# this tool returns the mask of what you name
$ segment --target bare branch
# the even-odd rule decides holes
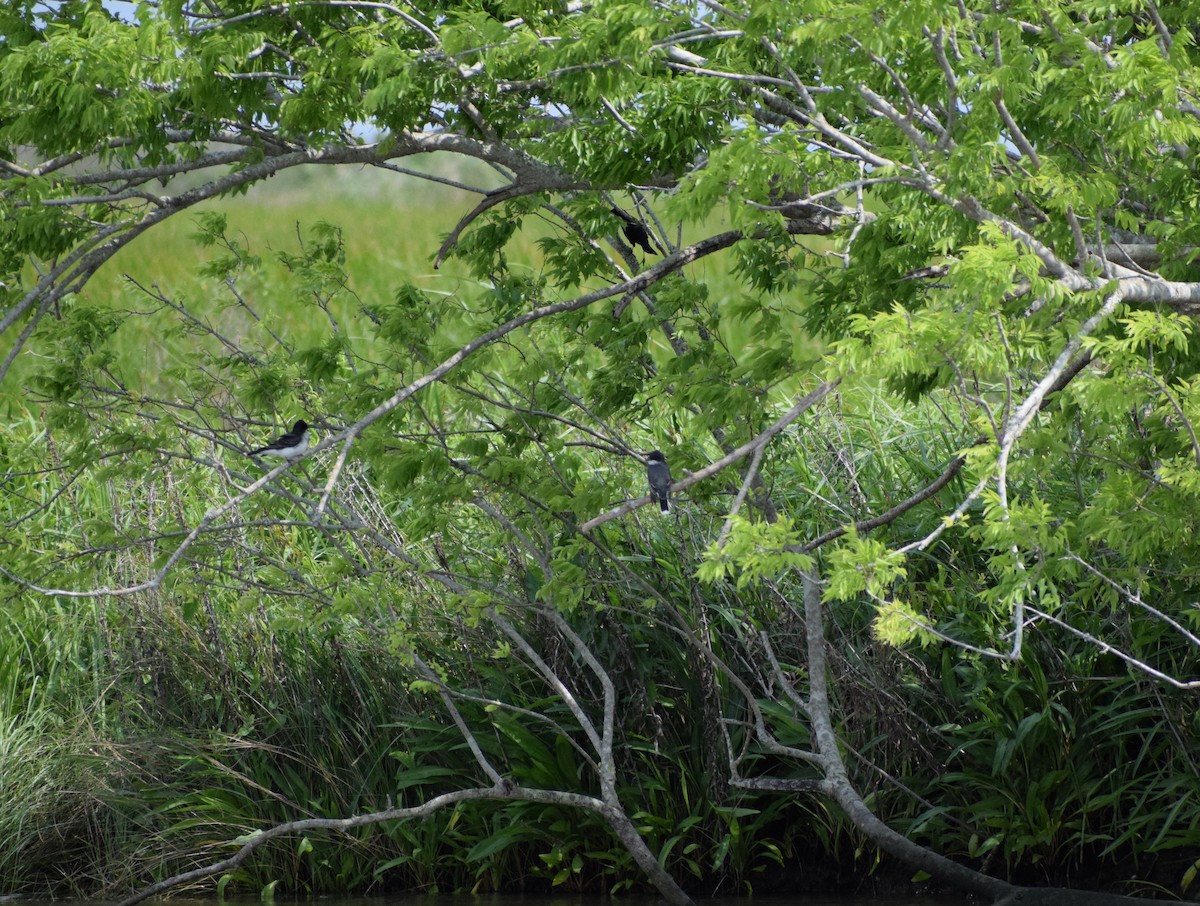
[[[438,687],[440,696],[445,707],[480,767],[496,787],[503,787],[506,782],[484,754],[477,740],[459,711],[449,690],[424,660],[414,652],[408,652],[424,678]]]
[[[764,445],[835,388],[841,382],[839,378],[824,383],[801,399],[778,420],[754,438],[702,469],[674,482],[671,487],[672,491],[681,490],[706,479]],[[582,524],[578,530],[586,533],[601,525],[650,502],[650,494],[627,502]]]
[[[1105,653],[1113,654],[1136,669],[1175,688],[1183,690],[1200,688],[1200,680],[1182,681],[1142,661],[1101,639],[1049,614],[1029,606],[1027,611],[1035,618],[1044,620],[1095,646]]]
[[[382,822],[426,817],[446,807],[464,802],[489,800],[532,801],[582,808],[612,819],[612,809],[601,801],[584,795],[562,791],[551,791],[520,787],[503,782],[492,787],[481,787],[444,793],[416,806],[391,808],[340,819],[310,818],[280,824],[233,841],[242,844],[237,852],[226,859],[160,880],[120,902],[116,906],[132,906],[169,889],[224,873],[239,866],[262,845],[278,837],[300,834],[315,830],[345,831]]]
[[[732,528],[734,518],[743,504],[758,472],[759,467],[766,448],[765,444],[756,447],[737,495],[724,522],[716,543],[718,549],[722,549]]]

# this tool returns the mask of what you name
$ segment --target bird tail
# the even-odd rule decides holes
[[[670,507],[669,500],[665,495],[659,498],[660,511],[663,513],[670,513]]]

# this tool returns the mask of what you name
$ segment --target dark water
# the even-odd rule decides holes
[[[313,906],[663,906],[663,901],[654,895],[620,895],[613,897],[565,895],[487,895],[475,896],[459,894],[437,895],[417,894],[373,897],[321,897],[307,902]],[[836,895],[817,895],[696,898],[696,906],[971,906],[967,897],[897,896],[840,894]],[[301,902],[281,901],[274,906],[301,906]],[[153,906],[182,906],[177,899],[166,903],[158,903]],[[253,906],[248,902],[235,906]],[[255,906],[263,906],[256,899]],[[211,901],[204,906],[215,906]],[[193,902],[188,906],[201,906]]]
[[[177,897],[143,900],[144,906],[276,906],[662,906],[662,901],[653,896],[637,895],[611,897],[562,895],[486,895],[448,894],[440,895],[396,895],[365,897],[324,896],[312,898],[279,897],[272,899],[242,897],[219,900],[215,898]],[[970,906],[967,897],[880,896],[841,895],[765,896],[714,898],[696,898],[696,906]],[[3,906],[108,906],[112,902],[59,900],[55,901],[0,897]]]
[[[172,898],[143,900],[144,906],[661,906],[662,901],[654,896],[641,895],[619,896],[556,896],[512,894],[488,894],[477,896],[466,894],[398,894],[386,896],[321,896],[297,899],[292,896],[278,896],[274,899],[247,898],[243,896],[221,900],[191,896],[176,896]],[[696,898],[696,906],[971,906],[965,896],[859,896],[855,894],[837,895],[757,896],[723,896],[719,898]],[[87,900],[35,900],[0,896],[0,904],[7,906],[110,906],[114,901]]]
[[[435,896],[418,894],[374,897],[323,897],[311,902],[313,906],[663,906],[663,901],[658,896],[642,894],[610,897],[567,895],[488,895],[476,896],[456,894]],[[695,898],[696,906],[971,906],[967,897],[891,896],[841,894],[837,895],[816,895]],[[301,906],[280,902],[274,906]],[[173,906],[161,903],[156,906]],[[238,906],[252,906],[248,903]]]

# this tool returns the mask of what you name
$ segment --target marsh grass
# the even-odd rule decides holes
[[[31,884],[40,886],[47,874],[63,879],[63,891],[78,892],[80,878],[92,877],[107,860],[104,853],[112,837],[101,829],[106,811],[93,793],[115,782],[115,775],[99,756],[109,742],[90,717],[91,686],[77,670],[94,638],[88,626],[78,627],[62,619],[62,611],[10,603],[0,609],[0,803],[0,877],[5,891],[20,890]]]
[[[416,607],[405,581],[379,581],[369,605],[351,599],[344,610],[268,593],[295,573],[320,575],[334,554],[324,539],[275,525],[241,550],[204,553],[245,585],[231,588],[185,563],[157,593],[61,602],[10,589],[0,615],[0,794],[18,805],[0,814],[0,894],[23,889],[91,894],[164,876],[227,849],[236,834],[306,815],[345,815],[475,782],[472,760],[435,701],[412,691],[414,676],[394,652],[388,608]],[[269,345],[272,331],[298,348],[324,343],[336,328],[369,356],[374,334],[363,309],[382,306],[407,282],[474,305],[487,283],[453,259],[435,272],[430,261],[442,237],[475,201],[466,193],[362,172],[284,174],[242,196],[220,199],[169,220],[106,264],[85,289],[85,304],[125,316],[114,337],[111,368],[131,391],[171,398],[175,368],[191,368],[194,344],[211,342],[152,297],[157,292],[231,338]],[[379,886],[487,891],[528,885],[571,890],[619,890],[639,883],[628,856],[598,824],[550,805],[511,803],[467,806],[422,821],[274,844],[224,882],[245,890],[348,891]],[[708,694],[680,657],[678,639],[646,627],[633,655],[601,651],[632,672],[627,700],[658,710],[664,730],[627,740],[624,791],[650,844],[674,874],[696,885],[724,881],[740,892],[806,853],[865,860],[843,817],[822,805],[774,798],[718,801],[689,716]],[[0,392],[0,451],[8,471],[0,498],[0,524],[19,527],[1,542],[19,552],[31,577],[56,568],[59,581],[84,587],[132,581],[151,572],[172,540],[124,548],[119,542],[194,525],[225,491],[210,468],[148,457],[141,474],[107,472],[49,422],[19,377]],[[829,523],[824,501],[855,499],[856,489],[930,479],[956,451],[937,412],[895,407],[890,396],[860,390],[791,437],[798,451],[778,451],[777,492],[818,528]],[[1086,856],[1091,824],[1047,842],[1050,815],[1027,816],[1014,807],[1012,781],[982,757],[961,764],[963,787],[938,792],[945,812],[887,803],[947,851],[978,855],[963,827],[982,788],[996,804],[997,837],[984,843],[1000,859]],[[692,265],[732,357],[750,373],[760,357],[786,355],[798,372],[769,391],[781,401],[792,395],[821,348],[803,335],[787,294],[769,298],[771,322],[724,254]],[[421,614],[421,641],[496,700],[536,701],[545,693],[487,653],[493,647],[443,613]],[[926,688],[902,711],[890,700],[855,713],[851,730],[882,745],[903,737],[896,726],[947,724],[973,706],[972,690]],[[568,788],[585,783],[561,740],[501,715],[491,724],[516,750],[506,769],[533,783]],[[318,304],[288,259],[322,236],[320,222],[340,228],[348,282]],[[1092,789],[1064,792],[1063,812],[1101,791],[1117,803],[1142,788],[1133,768]],[[534,223],[509,252],[512,265],[537,276],[547,225]],[[935,784],[910,745],[878,757],[913,787]],[[1141,738],[1131,700],[1097,730],[1094,741]],[[1008,715],[999,710],[990,724],[944,730],[952,744],[1005,737]],[[746,613],[770,612],[747,594],[729,601],[728,625],[741,626]],[[665,536],[650,564],[679,571],[676,539]],[[1173,758],[1162,730],[1139,759]],[[1125,810],[1112,805],[1104,843],[1125,846],[1114,825]],[[1024,737],[1048,753],[1062,742],[1048,721],[1044,738]],[[47,506],[75,468],[85,477],[62,491],[61,507]],[[1022,680],[988,674],[999,697]],[[278,514],[258,496],[246,506],[252,516]],[[31,358],[64,355],[43,339]],[[599,626],[597,648],[614,640]],[[145,414],[130,430],[152,430]],[[89,561],[81,551],[113,549]],[[896,681],[880,667],[880,688]]]

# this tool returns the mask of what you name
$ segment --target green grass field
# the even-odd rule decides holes
[[[331,318],[359,352],[372,353],[372,326],[361,312],[388,303],[405,283],[439,296],[453,296],[470,306],[487,288],[462,262],[450,257],[436,270],[432,262],[445,236],[479,199],[475,194],[414,177],[359,169],[292,170],[255,186],[243,195],[214,199],[178,214],[134,240],[100,268],[80,294],[76,307],[96,306],[127,315],[112,342],[118,356],[112,368],[129,393],[152,396],[171,392],[170,369],[184,363],[181,351],[194,349],[196,331],[187,329],[180,315],[164,307],[163,298],[185,309],[202,324],[236,342],[271,344],[271,332],[301,346],[319,343],[329,336]],[[284,258],[298,255],[321,223],[341,230],[348,281],[322,311],[302,282],[287,273]],[[732,254],[727,251],[687,266],[686,276],[707,283],[710,303],[719,308],[751,293],[732,273]],[[40,363],[55,358],[54,341],[39,333],[0,390],[0,408],[21,417],[28,412],[22,391]],[[510,268],[539,275],[542,257],[536,241],[562,227],[532,216],[505,253]],[[722,332],[729,348],[738,358],[754,356],[753,324],[722,319]],[[225,244],[205,245],[198,239],[207,218],[218,214],[226,219]],[[439,174],[474,185],[488,185],[489,173],[463,172],[442,161],[436,168]],[[820,351],[796,330],[790,332],[799,358],[815,359]],[[684,242],[725,227],[717,222],[685,231]]]

